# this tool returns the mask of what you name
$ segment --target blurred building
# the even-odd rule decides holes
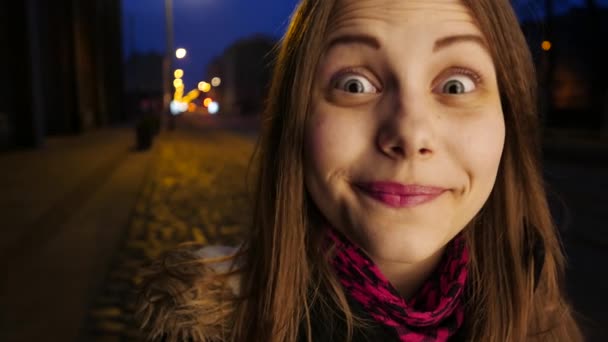
[[[599,132],[608,129],[608,84],[604,81],[608,75],[608,50],[605,46],[605,38],[608,34],[608,10],[600,7],[591,12],[585,8],[575,8],[561,15],[554,17],[551,24],[536,22],[523,23],[523,28],[532,50],[537,66],[541,93],[545,94],[546,104],[545,123],[548,127],[580,129]],[[546,50],[541,49],[542,43],[545,39],[551,44],[545,46]]]
[[[208,95],[219,103],[221,112],[230,115],[254,115],[259,114],[263,107],[268,91],[274,60],[273,50],[276,44],[276,40],[267,36],[258,35],[238,41],[226,49],[224,53],[212,61],[208,67],[206,80],[210,80],[214,77],[220,77],[222,81],[221,85],[211,91]]]
[[[0,150],[15,147],[34,147],[42,145],[46,135],[75,134],[98,127],[122,121],[125,117],[122,110],[122,80],[120,0],[22,0],[0,2],[0,66],[3,76],[0,80]]]

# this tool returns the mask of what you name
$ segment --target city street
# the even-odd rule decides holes
[[[375,4],[359,8],[370,16],[381,16],[391,33],[404,35],[395,48],[372,49],[368,52],[346,46],[348,58],[319,58],[314,33],[322,30],[323,18],[337,13],[347,21],[355,11],[344,11],[341,1],[334,6],[309,6],[309,1],[295,0],[250,1],[32,0],[24,1],[1,1],[0,39],[5,50],[0,56],[4,71],[0,81],[0,295],[0,342],[108,342],[143,341],[134,317],[137,290],[146,266],[181,244],[237,246],[250,227],[255,170],[250,163],[261,125],[259,113],[269,106],[281,107],[294,99],[316,102],[299,69],[323,75],[328,93],[358,90],[341,81],[356,74],[385,90],[401,90],[407,82],[408,94],[385,91],[402,106],[432,104],[407,95],[428,93],[430,99],[465,99],[464,88],[446,87],[449,78],[458,85],[474,86],[469,95],[498,94],[486,100],[500,100],[506,115],[515,109],[516,122],[507,124],[507,137],[515,137],[513,128],[528,136],[527,117],[538,111],[538,136],[542,136],[543,172],[549,204],[566,259],[563,289],[588,342],[608,342],[608,86],[608,51],[597,37],[608,36],[608,0],[563,1],[514,1],[509,5],[487,0],[481,7],[470,2],[458,4],[458,16],[476,24],[463,33],[434,0],[411,11],[377,11]],[[478,33],[487,45],[501,47],[486,64],[468,62],[475,52],[456,48],[428,59],[423,45],[442,31],[458,34]],[[489,81],[493,74],[501,86],[475,93]],[[384,44],[382,32],[366,24],[367,32]],[[405,50],[412,54],[404,63],[393,63]],[[460,39],[436,36],[441,41],[462,43]],[[352,128],[351,121],[336,121],[343,128]],[[497,334],[508,340],[509,328]],[[466,317],[470,322],[480,321],[480,317]],[[376,110],[367,105],[355,110]],[[480,135],[494,135],[490,129]]]
[[[165,251],[183,242],[235,245],[239,240],[239,233],[246,229],[249,217],[249,204],[247,188],[248,166],[256,135],[253,123],[240,120],[222,121],[191,116],[178,119],[176,130],[161,132],[150,151],[125,157],[122,148],[113,153],[125,159],[119,164],[109,148],[103,158],[106,165],[131,165],[139,167],[138,171],[129,171],[120,185],[107,185],[83,182],[106,190],[104,206],[97,210],[92,209],[97,201],[89,201],[68,193],[68,204],[83,206],[71,217],[60,220],[50,215],[54,228],[42,229],[43,238],[36,238],[36,233],[21,233],[32,237],[17,239],[21,248],[10,269],[11,279],[2,288],[2,301],[11,304],[2,310],[2,341],[141,341],[132,315],[134,311],[134,286],[139,282],[138,269]],[[567,288],[591,341],[608,341],[608,293],[608,275],[605,270],[608,263],[608,201],[602,191],[608,188],[608,165],[600,163],[569,163],[565,160],[553,160],[546,163],[545,176],[552,190],[552,206],[562,234],[569,261]],[[88,230],[87,220],[104,220],[106,216],[116,217],[112,223],[98,223]],[[24,226],[33,229],[43,221],[30,217]],[[132,188],[129,195],[118,192],[118,187],[125,189],[127,179]],[[42,199],[46,196],[42,186],[38,185]],[[93,218],[84,216],[87,212],[98,213]],[[19,175],[13,173],[11,182],[17,182]],[[51,206],[46,212],[55,212]],[[111,170],[100,166],[98,170]],[[13,213],[14,221],[20,217]],[[23,173],[24,178],[33,174]]]

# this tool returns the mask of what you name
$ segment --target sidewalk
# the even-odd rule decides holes
[[[134,133],[131,127],[100,130],[73,137],[50,138],[46,147],[36,150],[11,152],[0,156],[0,186],[3,190],[0,207],[4,227],[0,241],[4,279],[0,281],[0,341],[73,341],[77,339],[86,314],[87,305],[106,273],[110,259],[121,241],[136,199],[142,187],[153,152],[134,152]]]
[[[202,244],[217,244],[235,246],[240,242],[240,234],[248,227],[250,218],[250,201],[247,190],[247,170],[254,143],[249,137],[221,130],[197,130],[178,127],[175,131],[163,133],[157,141],[153,167],[135,206],[123,243],[113,262],[113,266],[96,298],[92,302],[86,327],[81,341],[141,341],[140,332],[133,318],[135,307],[134,287],[141,281],[139,272],[142,266],[157,258],[165,251],[185,242],[194,242]]]

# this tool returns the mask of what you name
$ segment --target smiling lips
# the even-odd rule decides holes
[[[404,185],[399,183],[389,182],[368,182],[366,183],[358,183],[354,185],[365,194],[378,201],[392,208],[411,208],[429,202],[433,200],[448,190],[443,188],[415,185]]]

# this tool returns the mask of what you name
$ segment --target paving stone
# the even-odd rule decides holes
[[[133,240],[127,242],[127,248],[132,249],[139,250],[143,250],[147,248],[149,244],[148,241],[144,240]]]
[[[124,336],[132,340],[139,341],[139,340],[143,340],[143,338],[142,334],[139,329],[128,329],[124,331]]]
[[[109,319],[120,317],[123,313],[121,308],[117,307],[103,307],[105,308],[100,308],[90,311],[90,315],[97,318],[106,318],[104,319],[111,318]]]
[[[144,219],[141,217],[137,217],[132,221],[129,232],[130,239],[137,239],[142,237],[146,228]]]
[[[122,303],[122,299],[116,295],[112,296],[112,295],[111,295],[106,294],[98,296],[95,300],[95,306],[98,307],[118,307],[123,304]]]
[[[122,341],[121,337],[117,335],[112,335],[114,336],[105,336],[91,337],[93,338],[88,341],[97,342],[122,342]]]
[[[128,281],[132,280],[133,272],[123,268],[118,268],[114,270],[109,274],[110,281],[116,280],[123,281]]]
[[[110,334],[115,334],[124,332],[127,330],[127,326],[123,323],[109,320],[99,320],[95,326],[95,327],[98,332],[104,332]]]
[[[133,290],[133,289],[132,285],[128,282],[122,281],[108,281],[106,285],[106,288],[109,292],[114,293],[125,293]]]
[[[144,265],[144,261],[143,260],[135,259],[130,258],[123,254],[121,256],[121,267],[127,270],[129,270],[133,271],[138,270]]]

